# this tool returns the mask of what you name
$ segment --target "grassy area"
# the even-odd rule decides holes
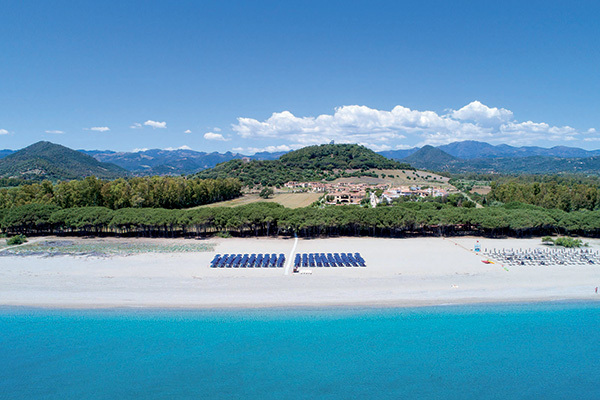
[[[482,195],[487,195],[491,191],[491,187],[487,186],[488,187],[480,186],[475,186],[477,187],[473,187],[473,189],[469,192],[474,193],[476,193]]]
[[[359,177],[340,178],[333,181],[333,183],[344,182],[355,183],[378,184],[390,184],[394,186],[405,185],[421,185],[437,186],[447,188],[454,188],[448,184],[448,178],[429,172],[419,170],[415,171],[407,170],[370,170],[368,171],[378,174],[377,178],[367,176]]]
[[[267,199],[260,198],[257,194],[246,194],[242,197],[227,201],[200,206],[201,207],[233,207],[262,201],[271,202],[275,202],[289,208],[299,208],[308,206],[319,199],[322,194],[316,193],[276,193],[271,198]]]
[[[215,245],[207,243],[192,243],[188,244],[174,243],[170,244],[162,243],[152,243],[136,241],[129,241],[125,240],[121,241],[88,240],[84,241],[78,240],[52,239],[29,244],[26,244],[3,251],[0,255],[5,256],[58,256],[63,255],[96,256],[100,257],[113,256],[117,255],[122,256],[146,253],[172,253],[213,251]]]

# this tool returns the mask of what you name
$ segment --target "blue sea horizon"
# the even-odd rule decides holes
[[[213,399],[340,399],[359,398],[386,399],[412,398],[425,399],[532,399],[599,399],[600,368],[600,302],[553,302],[549,303],[456,305],[412,308],[361,308],[190,310],[146,309],[77,310],[35,309],[12,307],[0,309],[0,399],[166,399],[208,398]]]

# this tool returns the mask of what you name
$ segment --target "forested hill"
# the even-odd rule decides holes
[[[406,162],[410,163],[418,167],[424,167],[431,170],[446,170],[449,165],[458,160],[458,159],[443,151],[438,148],[427,145],[402,160]]]
[[[566,158],[539,156],[495,158],[483,158],[466,160],[452,157],[437,148],[435,152],[421,152],[424,148],[402,160],[418,168],[439,172],[460,173],[525,174],[587,174],[600,175],[600,156],[582,158]]]
[[[287,166],[324,170],[347,169],[396,169],[407,166],[402,165],[398,162],[387,158],[363,146],[355,144],[326,144],[305,147],[295,151],[290,152],[281,156],[279,160]]]
[[[388,159],[363,146],[352,144],[330,144],[326,145],[310,146],[283,155],[277,160],[254,161],[242,160],[232,160],[218,165],[213,168],[196,173],[196,177],[213,179],[231,177],[237,178],[245,185],[256,185],[271,186],[282,185],[289,181],[297,181],[332,180],[344,176],[371,176],[375,173],[368,171],[374,169],[413,169],[410,165]]]
[[[54,180],[75,179],[93,175],[99,178],[110,179],[126,176],[127,171],[113,164],[99,162],[90,156],[63,146],[45,141],[40,141],[5,157],[0,160],[0,178],[13,178],[39,180],[45,179]]]

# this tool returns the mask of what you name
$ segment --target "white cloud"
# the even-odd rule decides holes
[[[183,132],[186,134],[190,134],[193,132],[189,129],[188,129]]]
[[[214,127],[212,130],[215,132],[221,132],[221,129],[218,127]]]
[[[227,141],[230,139],[226,139],[222,134],[218,133],[210,132],[206,132],[203,137],[207,140],[223,141]]]
[[[149,126],[155,129],[157,128],[162,129],[166,128],[166,122],[160,122],[151,120],[147,120],[144,124],[145,126]]]
[[[254,147],[246,147],[248,148],[239,147],[233,148],[232,151],[251,155],[256,153],[263,152],[271,152],[269,153],[278,152],[286,152],[304,147],[304,145],[300,144],[295,144],[291,145],[286,145],[268,146],[260,148]]]
[[[163,149],[168,151],[181,150],[192,150],[191,147],[190,147],[186,145],[182,145],[182,146],[176,148],[170,147]]]
[[[110,128],[108,127],[92,127],[88,130],[99,132],[105,132],[110,131]]]
[[[148,148],[136,148],[132,150],[133,153],[142,152],[149,150]]]
[[[468,120],[480,123],[490,123],[507,122],[513,119],[513,115],[512,111],[503,108],[489,107],[476,100],[458,110],[452,112],[451,114],[452,118],[459,120]]]
[[[243,139],[269,139],[306,145],[326,143],[333,140],[338,143],[362,143],[373,149],[401,148],[399,146],[431,144],[436,145],[465,140],[480,140],[494,142],[507,142],[515,144],[528,144],[536,141],[547,140],[555,141],[575,139],[579,132],[570,126],[552,126],[546,123],[529,121],[521,122],[514,120],[513,112],[503,108],[489,107],[478,101],[474,101],[457,110],[450,110],[445,114],[439,114],[433,111],[419,111],[398,105],[389,111],[370,108],[365,106],[351,105],[336,108],[333,114],[326,114],[315,117],[298,117],[287,111],[273,113],[268,119],[261,121],[251,118],[240,117],[231,128]]]
[[[587,130],[587,134],[594,134],[598,131],[594,128],[591,128]]]
[[[0,135],[5,135],[9,134],[9,131],[5,129],[0,129]]]
[[[142,124],[140,123],[134,122],[136,123],[134,123],[129,127],[132,129],[140,129],[142,128]]]
[[[46,130],[45,133],[52,134],[63,134],[66,132],[59,130]]]

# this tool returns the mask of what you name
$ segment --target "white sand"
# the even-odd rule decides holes
[[[584,300],[600,300],[600,296],[593,291],[600,283],[600,265],[572,266],[514,267],[507,271],[497,264],[484,264],[481,257],[471,251],[476,238],[424,238],[402,239],[360,238],[337,238],[333,239],[299,239],[296,252],[360,252],[368,264],[367,268],[311,268],[313,275],[284,274],[283,269],[212,269],[207,266],[216,252],[195,253],[147,254],[124,257],[96,258],[65,256],[48,258],[32,257],[0,257],[0,305],[89,308],[102,307],[173,307],[196,308],[221,307],[273,307],[353,305],[407,306],[480,302],[540,301],[573,299]],[[294,243],[294,239],[215,239],[217,253],[284,253],[288,257]],[[541,248],[540,239],[478,239],[485,248]],[[589,240],[592,249],[600,249],[600,241]]]

